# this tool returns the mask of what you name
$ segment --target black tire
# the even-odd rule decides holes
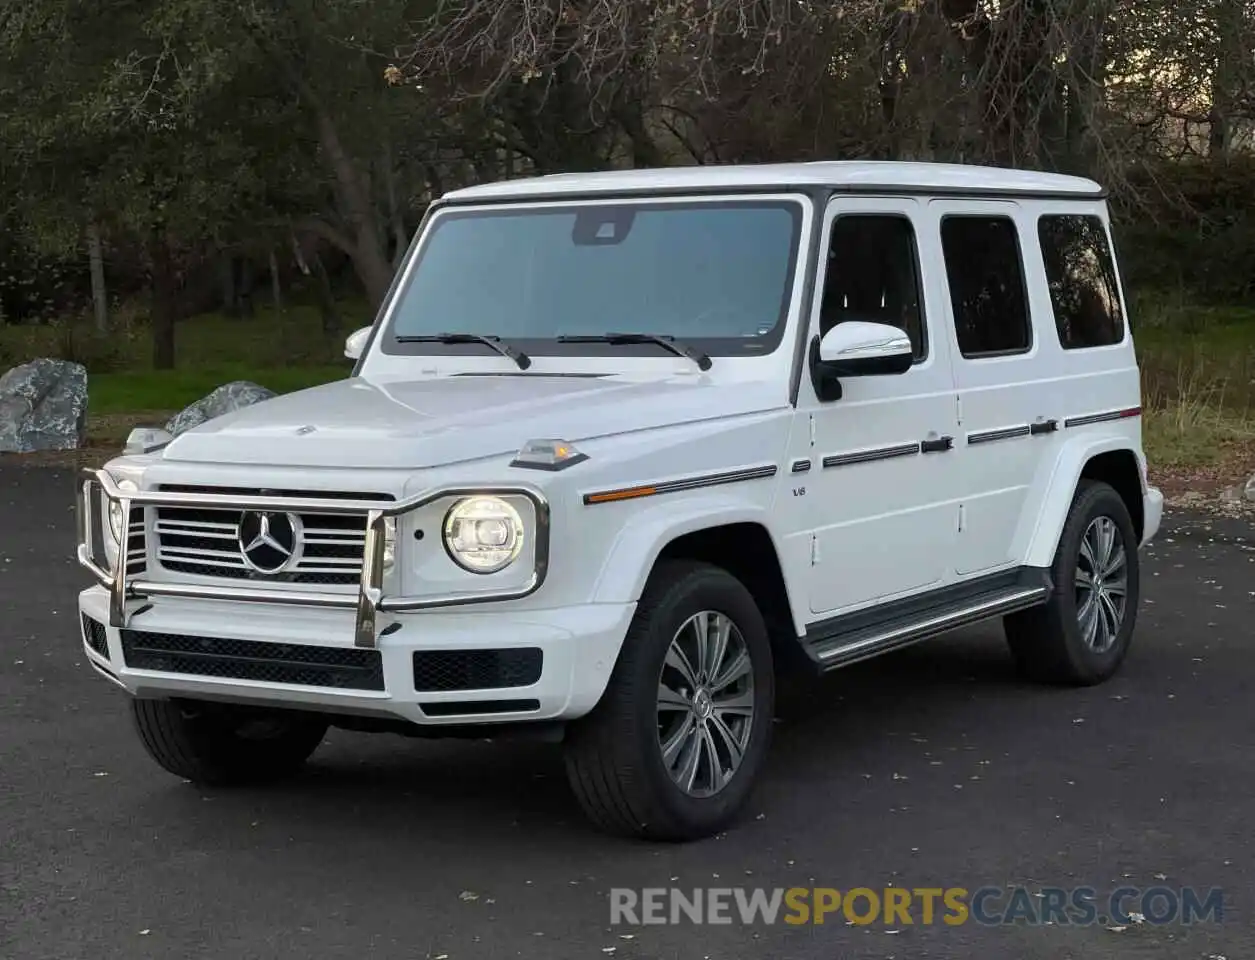
[[[329,725],[316,715],[289,710],[247,709],[198,701],[133,699],[131,703],[133,721],[145,750],[166,771],[202,786],[230,786],[268,782],[290,775],[302,766],[323,740]]]
[[[1098,481],[1082,480],[1074,497],[1050,572],[1055,589],[1045,605],[1004,617],[1004,633],[1021,676],[1042,683],[1082,686],[1100,684],[1115,674],[1124,662],[1132,641],[1140,602],[1138,540],[1129,512],[1122,498],[1110,485]],[[1118,531],[1124,552],[1126,590],[1123,614],[1110,647],[1100,651],[1086,644],[1078,618],[1079,609],[1076,577],[1083,539],[1092,524],[1101,517],[1110,520]]]
[[[658,841],[681,842],[705,838],[729,826],[746,804],[766,756],[771,733],[775,695],[771,645],[762,614],[745,585],[722,569],[694,561],[663,561],[655,569],[645,589],[603,697],[594,710],[571,726],[564,745],[569,782],[584,812],[596,826],[607,833]],[[742,759],[724,787],[712,796],[698,797],[685,792],[668,774],[660,743],[657,697],[665,658],[677,631],[687,620],[706,610],[729,617],[745,642],[753,684],[753,713]]]

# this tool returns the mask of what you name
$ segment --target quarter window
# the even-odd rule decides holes
[[[919,268],[914,229],[910,220],[902,215],[872,214],[850,214],[838,216],[832,224],[820,318],[820,337],[838,323],[853,320],[869,321],[891,325],[904,331],[911,340],[915,360],[922,360],[927,354],[927,341],[919,278]]]
[[[1101,219],[1091,215],[1045,215],[1038,220],[1038,233],[1056,325],[1061,344],[1066,349],[1083,349],[1120,343],[1124,335],[1124,320],[1110,242]]]
[[[1029,351],[1031,344],[1031,324],[1016,224],[1008,217],[961,215],[944,217],[941,226],[941,238],[959,348],[965,359]]]

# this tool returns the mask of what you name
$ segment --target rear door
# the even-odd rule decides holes
[[[930,204],[936,220],[946,284],[946,327],[958,407],[957,455],[961,499],[959,533],[953,557],[953,572],[962,578],[992,572],[1014,564],[1013,548],[1038,468],[1051,444],[1042,439],[1052,436],[1048,418],[1057,404],[1048,403],[1049,386],[1042,377],[1041,346],[1034,335],[1034,300],[1027,280],[1029,265],[1037,264],[1034,218],[1014,202],[970,200],[939,200]]]

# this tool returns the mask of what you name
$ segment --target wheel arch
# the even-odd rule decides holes
[[[774,646],[782,639],[792,638],[795,647],[800,630],[791,604],[781,550],[768,522],[768,509],[757,504],[722,498],[716,501],[693,505],[687,510],[672,509],[633,516],[622,532],[602,570],[594,594],[596,602],[630,602],[638,600],[658,562],[673,559],[689,559],[711,563],[737,578],[750,592],[764,615]]]
[[[1109,484],[1118,493],[1128,509],[1139,544],[1145,529],[1145,461],[1135,446],[1125,437],[1109,437],[1076,442],[1066,447],[1058,460],[1043,499],[1027,554],[1026,563],[1032,567],[1047,567],[1051,565],[1077,489],[1083,480],[1093,480]]]

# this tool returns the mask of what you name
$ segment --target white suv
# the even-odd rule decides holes
[[[1096,684],[1116,672],[1128,651],[1139,599],[1138,550],[1159,528],[1163,498],[1148,482],[1141,442],[1139,375],[1101,187],[1089,180],[989,168],[892,162],[685,168],[544,177],[456,190],[433,204],[375,325],[350,337],[351,378],[244,408],[177,437],[137,430],[124,455],[81,478],[79,560],[99,582],[80,594],[83,641],[91,666],[129,693],[140,738],[161,767],[198,783],[240,783],[294,771],[334,727],[432,736],[537,732],[562,738],[572,787],[590,818],[604,829],[660,839],[697,838],[726,827],[743,807],[767,754],[777,672],[789,659],[825,672],[961,626],[1000,616],[1013,657],[1028,675],[1050,682]]]

